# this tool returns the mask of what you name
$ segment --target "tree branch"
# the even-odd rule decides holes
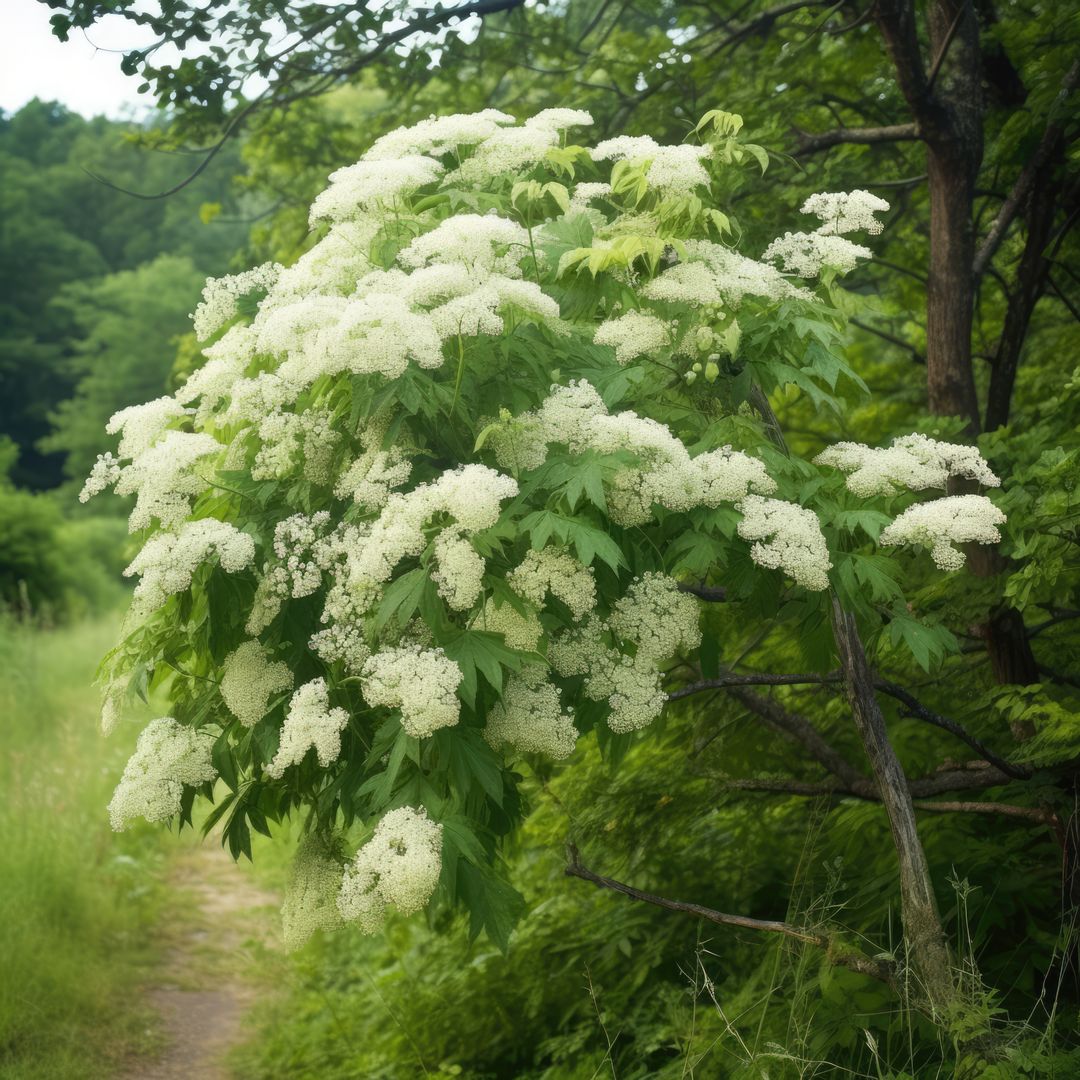
[[[711,776],[731,790],[780,794],[809,798],[830,797],[849,797],[876,803],[881,801],[879,796],[868,783],[850,787],[843,784],[810,782],[785,778],[734,778]],[[977,813],[1013,817],[1036,824],[1057,827],[1059,819],[1052,811],[999,802],[963,801],[932,801],[920,799],[912,803],[917,810],[944,813]],[[961,789],[975,787],[972,777],[979,779],[982,786],[996,786],[990,781],[997,777],[996,773],[983,777],[975,773],[963,772],[959,782],[955,770],[940,775],[949,778],[944,781],[937,776],[909,781],[908,787],[916,797],[920,791],[930,789],[932,794],[945,793],[937,790],[943,782],[961,784]],[[1001,783],[1007,782],[1007,778],[999,778]]]
[[[679,591],[693,595],[706,602],[726,602],[728,598],[726,588],[719,586],[710,586],[702,584],[679,583],[678,587]]]
[[[1055,119],[1053,109],[1039,144],[1002,205],[974,259],[973,274],[977,281],[984,273],[1031,189],[1039,173],[1048,163],[1064,131],[1064,121]],[[1063,80],[1056,104],[1064,101],[1080,79],[1080,60],[1075,60]]]
[[[908,710],[907,716],[935,726],[948,732],[965,743],[1004,775],[1021,780],[1030,778],[1031,770],[1024,766],[1016,765],[999,756],[957,722],[927,707],[906,689],[888,680],[876,677],[872,680],[874,688],[902,703]],[[766,673],[726,674],[689,685],[668,693],[668,701],[677,701],[703,691],[723,689],[734,692],[734,688],[754,686],[837,685],[844,683],[843,674],[838,671],[826,673],[798,673],[786,674]]]
[[[810,133],[798,128],[792,128],[799,142],[795,151],[795,155],[808,155],[842,144],[870,145],[891,142],[919,140],[920,136],[918,125],[913,123],[874,127],[852,128],[840,128],[821,133]]]
[[[888,964],[871,958],[849,945],[841,943],[836,937],[812,928],[802,927],[782,921],[757,919],[745,916],[728,914],[697,904],[673,900],[641,890],[594,872],[581,863],[579,853],[573,845],[569,845],[566,876],[578,878],[636,900],[671,911],[685,913],[720,925],[778,934],[826,950],[832,962],[881,981],[893,986],[893,971]]]

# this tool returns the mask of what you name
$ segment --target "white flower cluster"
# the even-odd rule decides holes
[[[429,542],[428,527],[433,518],[440,520],[434,540],[437,568],[433,574],[444,597],[464,611],[479,599],[484,562],[465,538],[496,524],[502,501],[517,494],[517,482],[485,466],[472,464],[444,473],[431,483],[423,484],[406,493],[392,491],[376,520],[349,528],[345,542],[339,535],[321,561],[336,580],[328,594],[322,618],[332,633],[322,632],[312,644],[326,661],[348,658],[353,669],[363,662],[358,651],[360,643],[359,621],[376,606],[399,563],[405,558],[421,556]]]
[[[270,701],[276,695],[291,690],[294,680],[287,663],[268,661],[264,647],[255,639],[243,643],[225,659],[220,686],[221,696],[227,708],[244,726],[251,727],[265,715]]]
[[[671,330],[666,322],[651,314],[631,310],[620,316],[605,321],[597,328],[593,339],[595,344],[614,347],[616,361],[623,366],[639,356],[661,351],[671,345]]]
[[[203,289],[202,300],[192,317],[196,337],[201,341],[207,340],[230,319],[236,314],[236,303],[239,298],[256,290],[269,289],[276,281],[282,269],[280,264],[266,263],[241,273],[207,281]]]
[[[113,486],[120,477],[122,467],[118,459],[110,451],[97,456],[95,463],[79,494],[79,501],[84,503],[107,488]]]
[[[677,512],[741,499],[750,493],[771,494],[776,487],[761,461],[726,446],[691,458],[684,444],[665,425],[629,410],[610,416],[600,396],[588,382],[580,380],[563,387],[556,386],[538,411],[521,415],[495,436],[496,452],[511,453],[534,469],[545,460],[549,443],[563,443],[573,454],[591,450],[604,455],[628,450],[640,459],[639,466],[628,466],[614,475],[607,497],[609,514],[616,523],[631,527],[651,520],[654,503]]]
[[[441,870],[442,826],[430,820],[425,811],[403,806],[388,813],[379,821],[370,840],[357,851],[354,861],[346,868],[337,899],[338,910],[345,920],[357,922],[363,933],[375,933],[382,925],[387,907],[392,905],[403,915],[411,915],[426,905],[438,883]]]
[[[379,448],[387,425],[380,423],[369,426],[360,436],[364,451],[339,477],[333,492],[339,498],[350,498],[361,508],[371,511],[380,510],[388,500],[390,492],[406,483],[412,473],[412,465],[399,447],[392,446],[385,450]]]
[[[250,471],[253,480],[283,478],[290,475],[298,458],[302,465],[302,475],[313,484],[324,486],[332,479],[331,465],[342,436],[332,426],[332,415],[324,409],[310,409],[299,414],[275,410],[260,421],[257,430],[261,444]]]
[[[860,497],[895,494],[901,490],[946,489],[949,477],[965,477],[988,487],[1000,487],[1000,481],[976,447],[945,443],[917,433],[896,438],[888,448],[872,448],[861,443],[841,442],[827,448],[814,459],[815,463],[833,467],[847,473],[846,487]]]
[[[264,565],[246,627],[248,633],[254,635],[261,633],[277,615],[285,599],[309,596],[317,590],[322,582],[324,552],[323,547],[324,532],[330,517],[328,511],[320,511],[310,516],[301,514],[293,515],[275,525],[273,548],[274,559],[267,561]]]
[[[710,156],[712,152],[709,146],[686,144],[664,146],[647,136],[620,136],[600,142],[590,153],[594,160],[627,161],[634,165],[646,167],[646,174],[649,184],[665,195],[689,195],[697,187],[710,185],[709,173],[701,163],[702,159]]]
[[[827,193],[817,193],[807,198],[799,212],[817,216],[823,223],[818,231],[825,235],[842,235],[856,231],[864,231],[872,235],[880,234],[885,226],[873,215],[890,210],[890,203],[862,189],[849,192]]]
[[[113,414],[106,425],[106,433],[111,434],[122,434],[116,455],[121,459],[135,458],[147,451],[174,420],[191,414],[192,410],[186,408],[175,397],[164,396],[146,403],[125,408]]]
[[[697,600],[680,591],[676,582],[662,574],[647,574],[632,584],[606,622],[594,616],[581,630],[565,633],[550,644],[548,658],[557,672],[567,678],[585,675],[584,694],[595,701],[607,701],[610,711],[606,722],[615,733],[643,729],[659,715],[666,702],[661,665],[680,649],[695,649],[701,640]]]
[[[206,482],[194,471],[203,460],[219,453],[224,448],[212,436],[202,433],[189,433],[168,429],[159,441],[144,451],[120,471],[115,484],[115,492],[120,495],[136,495],[136,503],[129,519],[129,528],[132,532],[147,528],[156,517],[162,528],[173,528],[185,520],[191,512],[191,499],[206,487]]]
[[[868,248],[835,235],[818,233],[787,233],[769,244],[762,256],[764,260],[780,264],[785,272],[804,278],[816,277],[826,266],[845,274],[854,269],[860,260],[872,258],[873,252]]]
[[[313,226],[324,218],[338,223],[358,216],[363,212],[375,209],[381,204],[391,204],[402,195],[411,194],[419,188],[436,181],[444,170],[440,162],[423,155],[407,155],[399,158],[375,161],[364,160],[332,172],[329,177],[330,186],[317,196],[310,209],[309,221]]]
[[[538,665],[529,665],[507,680],[501,699],[488,713],[485,737],[496,749],[507,743],[519,752],[541,754],[562,760],[573,752],[578,734],[570,714],[562,710],[559,689],[546,678],[545,669]]]
[[[205,733],[182,725],[169,716],[152,720],[140,735],[133,756],[129,759],[108,808],[112,829],[122,831],[132,819],[141,817],[150,822],[157,822],[169,819],[180,811],[184,786],[196,786],[216,780],[217,772],[211,761],[212,738]]]
[[[363,669],[362,693],[369,705],[400,709],[402,728],[411,736],[422,738],[441,728],[456,725],[459,719],[460,703],[456,693],[462,677],[461,668],[440,649],[428,649],[414,644],[381,650],[369,658]]]
[[[279,748],[274,758],[265,768],[266,775],[280,779],[287,767],[301,763],[309,749],[314,748],[319,763],[324,769],[338,758],[341,748],[341,733],[347,724],[349,717],[345,709],[330,706],[328,689],[325,679],[317,678],[303,685],[292,695],[281,732]]]
[[[796,583],[810,590],[819,591],[828,588],[828,571],[832,565],[819,521],[814,513],[792,503],[750,495],[736,505],[743,516],[737,527],[739,535],[746,540],[752,541],[751,558],[762,567],[784,570]]]
[[[965,562],[965,554],[956,545],[967,543],[993,544],[1001,540],[998,526],[1006,522],[1006,515],[984,496],[968,494],[941,498],[909,507],[882,531],[878,542],[883,546],[920,545],[930,548],[932,560],[941,570],[952,571],[962,568]]]
[[[805,278],[814,277],[826,266],[842,272],[847,272],[854,268],[860,259],[872,258],[871,249],[844,239],[843,234],[855,231],[866,231],[872,234],[880,233],[883,227],[873,214],[889,210],[889,203],[865,191],[854,191],[850,193],[820,193],[807,199],[803,205],[802,212],[816,215],[823,223],[814,233],[788,233],[772,242],[763,254],[763,260],[781,264],[786,272]]]
[[[255,550],[253,538],[230,524],[211,518],[184,523],[178,532],[160,532],[151,537],[124,571],[125,576],[139,575],[140,580],[134,591],[133,609],[145,616],[160,608],[171,596],[188,588],[197,569],[215,554],[222,570],[232,573],[245,569],[254,562]]]
[[[340,928],[343,922],[336,902],[343,876],[343,867],[338,860],[332,843],[329,838],[317,833],[309,833],[300,841],[294,859],[281,910],[283,940],[288,951],[299,949],[317,930],[332,931]]]
[[[811,299],[812,293],[791,283],[772,265],[746,257],[720,244],[702,240],[684,241],[685,259],[642,286],[641,295],[648,299],[661,302],[736,308],[747,295],[763,297],[774,301],[784,299]]]
[[[543,633],[543,627],[536,613],[532,611],[524,613],[518,611],[509,601],[499,605],[490,597],[485,603],[478,626],[488,632],[502,634],[506,645],[512,649],[527,652],[536,651]]]
[[[520,564],[506,576],[507,583],[517,595],[537,608],[541,608],[548,593],[566,605],[575,621],[580,620],[596,606],[596,589],[592,568],[584,565],[563,549],[550,546],[539,551],[530,550]]]

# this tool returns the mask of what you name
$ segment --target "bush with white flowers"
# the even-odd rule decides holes
[[[841,234],[880,231],[887,204],[866,192],[813,195],[802,208],[823,224],[746,253],[725,196],[767,157],[739,135],[739,118],[711,112],[684,146],[662,146],[647,137],[613,138],[589,148],[587,113],[554,108],[520,123],[497,111],[434,118],[379,138],[359,163],[336,171],[311,209],[311,246],[289,267],[271,264],[208,284],[193,320],[207,360],[174,395],[119,412],[108,428],[122,440],[92,471],[83,498],[109,487],[135,498],[130,525],[143,545],[126,572],[139,580],[122,639],[103,665],[108,727],[134,692],[168,698],[171,716],[149,725],[110,809],[118,829],[135,816],[190,819],[195,798],[206,799],[234,854],[250,853],[250,835],[292,816],[307,832],[284,911],[290,944],[349,919],[374,932],[387,912],[462,905],[502,943],[518,901],[497,873],[499,841],[518,821],[520,765],[544,756],[572,768],[576,742],[596,736],[607,749],[653,723],[682,672],[699,670],[701,595],[722,586],[730,599],[768,594],[808,613],[822,609],[830,587],[859,604],[859,557],[883,558],[875,544],[925,547],[943,569],[964,562],[957,542],[993,542],[1001,514],[982,494],[914,502],[955,477],[989,486],[999,483],[977,451],[913,434],[883,449],[841,442],[809,462],[787,452],[764,396],[791,384],[830,406],[840,377],[858,383],[839,355],[842,316],[825,299],[837,275],[872,253]]]

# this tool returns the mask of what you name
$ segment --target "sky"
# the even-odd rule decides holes
[[[125,76],[120,72],[120,53],[103,51],[137,45],[139,29],[117,19],[107,19],[87,32],[72,30],[68,42],[62,43],[52,35],[49,19],[53,12],[37,0],[0,0],[0,107],[10,113],[33,98],[56,100],[87,117],[103,113],[113,118],[143,114],[153,102],[152,97],[135,93],[141,79],[137,76]]]

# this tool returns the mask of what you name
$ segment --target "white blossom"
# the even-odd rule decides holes
[[[865,231],[873,235],[881,234],[884,224],[874,217],[875,213],[889,211],[890,203],[864,190],[855,190],[850,192],[818,193],[807,198],[799,211],[816,216],[823,222],[817,231],[820,235],[840,235],[856,231]]]
[[[469,541],[452,530],[446,529],[439,534],[434,543],[434,557],[436,566],[431,576],[438,587],[438,594],[444,599],[451,610],[466,611],[474,606],[482,591],[482,581],[485,570],[485,562]]]
[[[534,611],[520,612],[509,601],[497,606],[493,598],[489,598],[485,604],[478,626],[489,632],[502,634],[506,645],[510,648],[525,652],[531,652],[536,650],[543,635],[543,627]]]
[[[615,349],[616,362],[626,364],[639,356],[660,351],[669,346],[671,339],[670,327],[667,323],[653,315],[633,310],[598,325],[593,338],[595,344],[611,346]]]
[[[559,689],[547,680],[544,668],[530,664],[519,673],[507,679],[501,698],[488,713],[484,736],[495,748],[507,743],[519,752],[540,754],[557,759],[563,759],[573,752],[578,734],[570,714],[562,710]]]
[[[619,136],[599,143],[590,153],[594,160],[625,160],[637,165],[647,165],[647,178],[650,184],[665,194],[690,194],[696,187],[709,185],[709,175],[700,160],[711,155],[709,146],[697,146],[690,144],[663,146],[647,136]]]
[[[140,580],[135,589],[133,607],[142,615],[148,615],[165,603],[171,595],[184,591],[190,586],[195,571],[215,554],[221,568],[230,573],[245,569],[254,562],[255,550],[253,538],[230,524],[211,518],[185,523],[177,533],[161,532],[151,537],[124,571],[125,576],[139,575]]]
[[[786,272],[805,278],[816,277],[825,266],[844,273],[854,269],[860,259],[869,259],[874,255],[870,249],[839,236],[819,233],[798,233],[788,232],[769,243],[762,257],[764,261],[779,263]]]
[[[932,560],[941,570],[952,571],[963,568],[966,554],[955,545],[967,543],[994,544],[1002,539],[998,527],[1006,521],[1006,515],[984,496],[967,494],[946,497],[910,506],[881,532],[879,543],[884,546],[920,545],[930,548]]]
[[[174,528],[186,519],[191,510],[191,498],[199,494],[207,487],[207,482],[195,471],[205,459],[222,452],[223,446],[211,435],[168,430],[158,441],[122,470],[113,489],[120,495],[136,495],[135,506],[129,518],[129,529],[133,532],[148,527],[155,517],[163,528]]]
[[[439,158],[461,146],[474,145],[490,135],[501,126],[515,123],[513,117],[492,108],[475,113],[433,116],[410,127],[399,128],[379,138],[364,155],[364,160],[384,162],[412,154],[424,154]]]
[[[457,725],[459,718],[460,704],[456,692],[462,677],[461,668],[440,649],[428,649],[414,644],[381,650],[369,658],[363,669],[362,694],[370,705],[400,709],[402,728],[410,735],[419,738],[427,737],[440,728]]]
[[[337,760],[341,749],[341,732],[348,723],[349,715],[345,709],[330,706],[328,689],[325,679],[317,678],[299,687],[291,697],[281,732],[279,748],[274,758],[265,768],[266,775],[280,779],[287,767],[301,763],[310,749],[315,749],[318,762],[324,769]]]
[[[274,284],[282,268],[279,264],[268,262],[244,272],[215,279],[208,279],[203,290],[202,299],[193,316],[193,324],[196,336],[201,341],[205,341],[236,314],[236,303],[239,298],[258,289],[268,289]]]
[[[265,715],[271,700],[277,695],[292,690],[293,676],[286,662],[268,662],[265,650],[258,641],[251,640],[243,643],[225,659],[220,686],[221,696],[227,708],[244,726],[251,727]]]
[[[377,207],[381,203],[391,203],[403,195],[411,194],[421,187],[434,182],[445,169],[438,161],[424,155],[409,155],[393,160],[371,161],[364,160],[332,172],[329,177],[330,186],[317,196],[311,207],[310,220],[312,225],[321,220],[343,221]]]
[[[546,595],[550,594],[567,606],[576,622],[594,608],[596,603],[596,589],[592,568],[582,564],[568,552],[555,546],[538,550],[530,550],[519,565],[506,576],[507,584],[522,598],[538,608],[542,608]]]
[[[790,502],[750,495],[736,505],[743,518],[737,526],[739,536],[752,542],[751,558],[762,567],[784,570],[797,584],[814,591],[825,590],[829,585],[827,573],[832,565],[819,521],[814,513]]]
[[[84,503],[107,488],[114,485],[121,475],[122,467],[118,459],[110,451],[98,455],[94,465],[79,494],[79,501]]]
[[[310,833],[301,840],[294,857],[281,911],[283,938],[287,950],[292,951],[300,948],[317,930],[334,931],[342,926],[342,919],[336,903],[343,879],[344,869],[329,838],[317,833]]]
[[[425,810],[404,806],[388,812],[377,824],[370,840],[358,850],[353,862],[346,867],[337,901],[339,912],[345,920],[355,922],[364,933],[375,933],[384,920],[386,907],[392,905],[403,915],[411,915],[426,905],[435,889],[441,870],[442,826],[428,818]]]
[[[901,490],[917,491],[932,488],[946,489],[949,477],[961,477],[976,481],[987,487],[1000,487],[1000,481],[976,447],[946,443],[920,434],[914,433],[895,438],[889,448],[873,448],[859,443],[841,442],[827,448],[814,459],[815,463],[834,467],[849,474],[846,479],[847,488],[860,497],[895,494]]]
[[[182,725],[169,716],[152,720],[140,735],[133,755],[128,762],[108,808],[113,830],[122,831],[133,818],[141,817],[150,822],[165,821],[180,812],[184,786],[196,786],[216,780],[217,772],[211,761],[213,738],[204,732]]]
[[[191,414],[193,410],[184,407],[174,396],[164,396],[140,405],[131,406],[112,414],[106,426],[106,433],[111,434],[122,433],[117,453],[118,458],[137,458],[151,447],[174,420]]]

